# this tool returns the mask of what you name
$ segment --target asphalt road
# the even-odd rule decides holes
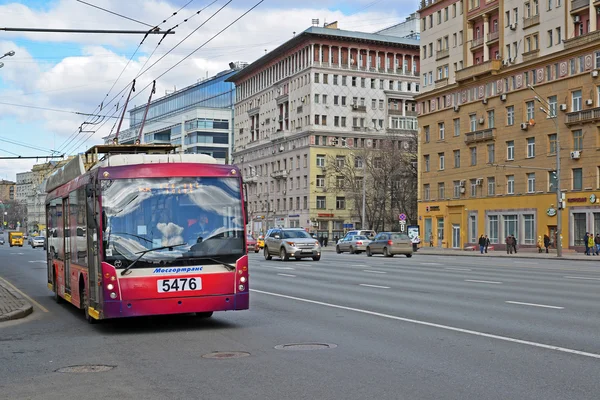
[[[54,304],[46,287],[44,252],[40,249],[16,249],[0,245],[0,276],[16,286],[37,302],[33,316],[0,325],[0,398],[23,399],[117,398],[122,399],[357,399],[598,399],[600,388],[600,260],[567,264],[556,261],[534,260],[479,259],[417,255],[411,259],[325,253],[320,261],[265,261],[261,255],[251,255],[251,311],[218,313],[206,321],[189,316],[131,319],[88,325],[80,312],[71,306]],[[94,373],[59,373],[57,368],[91,364],[114,366],[110,371]],[[312,350],[279,349],[275,346],[296,343],[332,344],[332,348]],[[216,351],[250,353],[246,358],[214,359],[201,357]]]

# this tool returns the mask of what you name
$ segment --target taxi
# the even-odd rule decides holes
[[[257,241],[257,245],[259,249],[263,249],[264,247],[264,235],[259,235]]]

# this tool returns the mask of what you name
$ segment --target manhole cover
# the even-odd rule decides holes
[[[105,372],[115,368],[115,366],[103,365],[78,365],[74,366],[71,366],[58,369],[56,372],[63,373],[90,373]]]
[[[250,353],[246,352],[214,352],[203,355],[202,358],[217,359],[224,359],[241,358],[245,357],[250,356]]]
[[[335,348],[338,346],[336,344],[320,343],[294,343],[292,344],[286,344],[275,346],[275,349],[284,350],[304,350],[302,351],[311,350],[319,350]]]

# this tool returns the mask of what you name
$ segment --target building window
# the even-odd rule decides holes
[[[488,162],[489,163],[494,163],[495,161],[495,145],[493,144],[489,144],[488,146],[487,144]]]
[[[345,197],[336,197],[336,210],[343,210],[346,208]]]
[[[328,84],[328,74],[323,74],[323,82],[324,84]]]
[[[425,184],[423,188],[424,198],[424,200],[430,200],[430,186],[429,184]]]
[[[346,117],[341,117],[341,127],[346,127]]]
[[[575,151],[579,151],[583,150],[583,131],[581,130],[576,130],[572,132],[573,140],[573,150]]]
[[[556,150],[557,136],[556,134],[550,134],[549,136],[548,134],[549,150],[549,154],[556,154]]]
[[[583,182],[582,181],[583,177],[582,172],[582,168],[574,168],[576,169],[572,169],[572,190],[582,190],[583,186]]]
[[[551,192],[555,192],[557,187],[557,182],[556,175],[555,171],[549,171],[548,174],[548,191]]]
[[[320,96],[319,94],[315,94],[314,97],[314,102],[315,104],[319,104],[320,103],[319,98],[320,100]]]
[[[430,170],[430,157],[429,155],[425,155],[424,158],[424,166],[425,172],[429,172]],[[358,168],[362,168],[362,165],[358,166],[356,165],[357,163],[357,161],[361,161],[360,164],[362,164],[362,162],[360,158],[356,158],[355,161],[355,167]]]
[[[588,232],[587,225],[587,213],[573,213],[574,240],[574,245],[579,246],[583,246],[586,239],[586,233]]]
[[[562,42],[561,29],[561,27],[557,27],[559,28],[556,28],[556,43],[559,44]]]
[[[507,114],[507,125],[510,126],[514,125],[515,114],[514,113],[514,106],[510,106],[506,108]]]
[[[507,194],[514,194],[514,175],[508,175],[507,178]]]
[[[455,198],[459,198],[460,196],[460,191],[461,187],[460,185],[460,181],[453,181],[453,197]]]
[[[504,224],[504,233],[506,236],[510,235],[514,235],[517,239],[517,241],[519,237],[518,226],[518,215],[503,215],[502,217]]]
[[[318,154],[316,157],[316,166],[319,167],[325,167],[326,160],[326,156],[321,154]]]
[[[508,141],[506,142],[507,148],[507,160],[514,160],[514,141]]]
[[[547,98],[549,106],[549,117],[555,117],[557,112],[557,96],[551,96]]]
[[[316,201],[316,208],[319,209],[326,209],[326,197],[324,196],[317,196]]]
[[[495,177],[488,177],[487,180],[487,192],[488,196],[494,196],[495,194],[495,185],[496,187],[495,181]]]
[[[531,137],[533,138],[527,138],[527,158],[531,158],[535,157],[535,138]]]
[[[476,197],[477,195],[477,180],[475,179],[471,179],[470,182],[470,196],[472,197]]]
[[[524,228],[524,244],[531,245],[535,244],[535,219],[533,214],[523,214]]]
[[[314,83],[319,83],[320,81],[320,75],[319,73],[315,73],[314,76]]]
[[[572,112],[581,111],[582,107],[582,92],[581,90],[577,90],[572,92]]]
[[[342,176],[337,176],[336,179],[336,188],[339,189],[343,189],[344,187],[345,178]]]
[[[496,215],[491,215],[489,216],[488,217],[488,236],[490,240],[490,243],[494,243],[495,244],[499,243],[499,225],[498,216]]]
[[[339,127],[339,116],[334,116],[334,125],[335,127]]]
[[[442,121],[442,123],[438,123],[439,135],[439,140],[445,140],[445,125]]]
[[[475,147],[471,147],[470,150],[471,162],[471,166],[475,166],[477,163],[477,148]]]
[[[351,80],[351,85],[352,87],[356,87],[357,85],[357,77],[352,77]]]
[[[341,168],[343,168],[345,165],[345,160],[346,160],[345,156],[336,156],[336,161],[335,159],[336,165],[336,167]]]
[[[430,128],[429,126],[425,126],[424,129],[425,139],[425,143],[429,143],[430,141]]]
[[[530,193],[534,193],[535,191],[535,173],[528,173],[527,176],[527,192]]]
[[[445,160],[444,153],[440,153],[438,154],[439,158],[439,170],[444,170],[445,168]]]
[[[316,187],[321,188],[325,187],[325,176],[323,175],[317,175],[316,178]]]
[[[338,75],[335,75],[334,73],[333,78],[333,85],[338,85]]]
[[[454,168],[460,168],[460,150],[454,150],[453,155],[454,153]]]
[[[438,183],[438,199],[441,200],[445,199],[445,183]]]
[[[454,136],[460,136],[460,120],[461,119],[457,118],[453,120],[454,124]]]
[[[342,78],[342,86],[347,86],[347,76],[343,75]]]
[[[475,214],[469,214],[469,223],[468,227],[469,231],[469,242],[472,243],[477,243],[478,239],[477,230],[477,215]]]
[[[493,110],[488,110],[487,114],[488,118],[488,128],[490,129],[495,127],[495,111]]]
[[[320,115],[318,115],[316,114],[314,119],[314,123],[315,125],[319,125],[320,121]]]
[[[477,130],[477,115],[475,114],[471,114],[469,115],[470,121],[470,131],[473,132]]]
[[[342,106],[346,106],[346,102],[347,98],[346,96],[342,96],[341,99],[341,104]]]
[[[535,118],[535,105],[534,101],[527,101],[526,104],[526,115],[527,121],[529,121]]]

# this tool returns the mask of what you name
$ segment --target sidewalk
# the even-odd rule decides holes
[[[487,257],[519,259],[549,259],[554,260],[558,259],[556,254],[556,250],[551,250],[548,254],[544,253],[538,253],[536,249],[525,249],[515,254],[508,254],[502,250],[489,251],[487,254],[482,254],[478,251],[441,248],[420,247],[416,254],[430,255],[451,256],[480,257]],[[563,251],[563,255],[562,260],[577,261],[597,261],[600,268],[600,256],[587,256],[582,253],[578,253],[571,251]],[[335,244],[329,243],[327,247],[322,247],[323,252],[335,252]]]
[[[32,305],[17,292],[9,286],[0,278],[0,322],[10,320],[22,318],[32,313],[33,309]]]

